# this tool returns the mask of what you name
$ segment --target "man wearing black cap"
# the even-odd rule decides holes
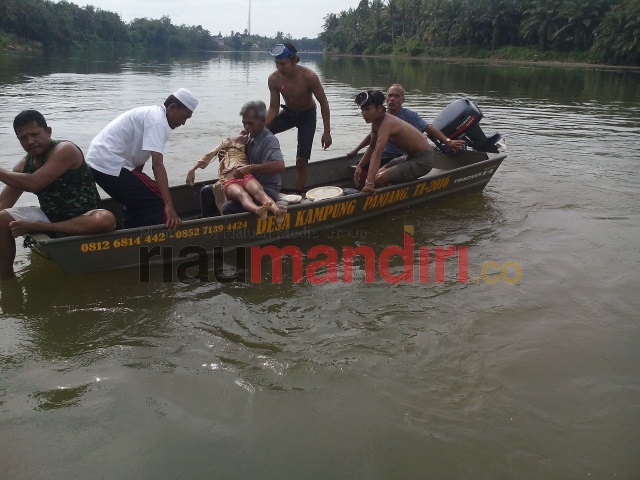
[[[91,168],[96,182],[109,195],[124,206],[123,215],[123,228],[130,228],[164,223],[168,228],[173,229],[181,225],[181,221],[173,207],[163,155],[164,146],[172,130],[181,126],[190,118],[198,103],[196,98],[188,89],[180,88],[166,99],[163,105],[158,105],[134,108],[122,114],[112,121],[92,140],[85,159]],[[155,181],[142,172],[143,166],[151,158]]]
[[[299,59],[296,48],[290,43],[275,45],[271,50],[271,54],[275,57],[276,71],[269,76],[268,83],[270,94],[270,102],[266,120],[266,127],[274,134],[298,127],[298,141],[296,159],[296,176],[295,189],[303,190],[307,177],[307,167],[311,152],[316,126],[316,104],[313,97],[319,102],[324,128],[320,143],[325,150],[333,143],[330,132],[330,114],[329,105],[324,90],[317,74],[305,67],[298,65]],[[280,105],[280,94],[284,101],[284,105]]]
[[[379,188],[394,183],[400,183],[412,180],[427,174],[430,170],[433,151],[422,133],[410,124],[392,115],[386,113],[384,105],[385,97],[384,93],[378,90],[368,90],[357,95],[354,102],[360,107],[362,116],[366,122],[371,124],[371,141],[365,153],[355,169],[354,181],[359,188],[364,177],[363,192],[375,192]],[[408,153],[406,157],[399,157],[386,164],[384,168],[380,168],[383,150],[388,142]],[[368,166],[368,170],[364,176],[362,171]]]

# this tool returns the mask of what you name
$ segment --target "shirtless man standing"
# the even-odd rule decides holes
[[[356,104],[360,107],[362,116],[366,122],[371,124],[371,141],[357,167],[354,176],[355,185],[360,186],[363,175],[363,168],[368,165],[368,170],[364,182],[363,192],[375,192],[377,188],[383,187],[395,183],[401,183],[416,179],[428,173],[431,169],[430,163],[433,156],[433,151],[426,139],[420,131],[410,124],[392,115],[386,113],[384,105],[385,97],[384,93],[378,90],[368,90],[357,95],[355,99]],[[406,152],[407,156],[398,157],[380,168],[381,158],[387,142],[392,144]]]
[[[294,127],[298,127],[298,140],[296,160],[296,177],[295,188],[299,190],[303,189],[307,179],[307,167],[311,152],[316,125],[316,104],[313,97],[319,102],[324,128],[321,140],[322,149],[328,148],[332,143],[330,131],[330,114],[329,105],[324,90],[317,74],[305,67],[298,65],[299,59],[296,48],[290,43],[275,45],[271,50],[271,54],[275,57],[276,71],[271,74],[268,79],[268,86],[270,93],[270,103],[265,122],[268,129],[274,134],[288,130]],[[285,105],[280,105],[280,95],[282,96]]]

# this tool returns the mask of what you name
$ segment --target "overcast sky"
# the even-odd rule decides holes
[[[232,30],[243,32],[248,26],[250,0],[70,0],[80,6],[91,5],[98,8],[120,14],[123,21],[128,22],[136,18],[148,17],[156,20],[165,15],[171,18],[173,25],[200,25],[216,36],[220,31],[224,35],[229,35]],[[357,7],[359,0],[251,0],[251,34],[274,37],[278,30],[295,38],[315,38],[322,30],[325,15]]]

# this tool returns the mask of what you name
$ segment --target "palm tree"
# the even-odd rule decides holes
[[[590,47],[593,43],[593,33],[595,29],[601,22],[603,17],[607,10],[611,8],[611,2],[604,0],[565,0],[560,7],[559,12],[566,23],[553,35],[554,39],[560,39],[564,38],[570,42],[576,50],[582,51]]]
[[[381,0],[373,0],[370,7],[369,16],[365,24],[363,35],[369,39],[369,45],[366,50],[373,51],[381,44],[388,42],[391,38],[388,17],[385,13],[385,7]]]
[[[491,47],[494,49],[504,45],[519,45],[519,40],[518,35],[523,13],[522,2],[519,0],[486,0],[481,4],[485,5],[486,11],[486,15],[490,18],[491,26]]]
[[[550,41],[552,36],[558,30],[557,26],[559,18],[559,14],[560,0],[533,0],[530,6],[524,13],[524,19],[521,25],[521,36],[526,40],[537,40],[538,45],[544,50],[548,50]]]
[[[640,65],[640,0],[624,0],[604,17],[603,21],[596,30],[595,35],[596,39],[592,51],[602,61],[617,64]]]

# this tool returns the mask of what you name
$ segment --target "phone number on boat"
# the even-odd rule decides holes
[[[176,239],[191,238],[201,236],[215,235],[227,231],[234,231],[240,229],[246,229],[248,225],[248,221],[241,221],[223,225],[207,225],[200,227],[181,229],[173,231],[161,232],[144,236],[136,236],[119,238],[114,240],[105,240],[82,243],[80,247],[82,253],[107,250],[113,248],[119,248],[137,246],[144,244],[162,243],[170,239]]]

